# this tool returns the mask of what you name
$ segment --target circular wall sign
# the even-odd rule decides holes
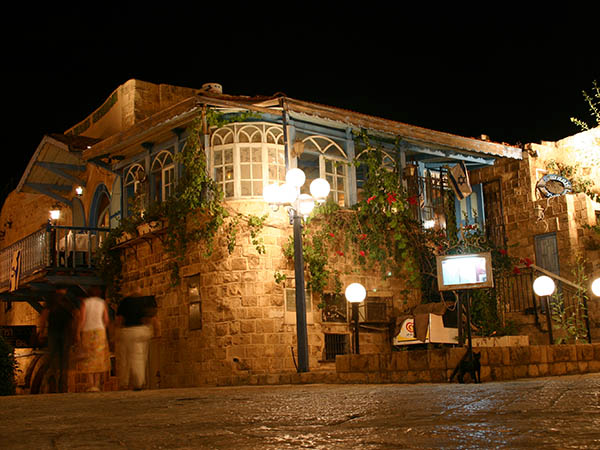
[[[560,175],[554,174],[547,174],[542,177],[537,183],[537,187],[544,196],[548,197],[552,197],[567,194],[572,191],[572,186],[570,181],[566,178]]]

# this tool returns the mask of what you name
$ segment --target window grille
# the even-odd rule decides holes
[[[362,306],[359,310],[359,320],[362,322],[387,322],[387,304],[386,299],[382,298],[368,298],[364,300],[366,301],[360,306]]]
[[[335,361],[337,355],[349,354],[348,353],[349,344],[348,346],[349,339],[347,334],[329,334],[325,333],[325,361]]]

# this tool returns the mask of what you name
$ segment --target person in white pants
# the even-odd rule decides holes
[[[140,390],[145,386],[149,343],[153,335],[158,335],[158,323],[156,319],[156,303],[153,296],[132,296],[124,298],[120,303],[117,312],[117,321],[120,326],[119,337],[120,355],[118,369],[118,374],[121,387],[126,388],[130,387],[136,390]]]

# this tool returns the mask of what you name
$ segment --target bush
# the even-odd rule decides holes
[[[17,368],[17,363],[14,354],[14,349],[0,336],[0,395],[4,396],[9,395],[14,395],[15,393],[16,385],[15,376]]]

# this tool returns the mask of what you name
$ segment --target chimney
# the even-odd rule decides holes
[[[222,94],[222,87],[220,84],[216,83],[206,83],[202,85],[201,91],[203,91],[209,93],[218,94]]]

